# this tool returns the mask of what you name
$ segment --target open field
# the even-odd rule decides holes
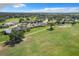
[[[35,34],[31,35],[30,35],[25,38],[26,40],[19,44],[14,47],[7,47],[9,48],[2,50],[4,51],[0,51],[0,55],[9,55],[14,56],[19,55],[23,56],[21,55],[48,55],[46,56],[51,55],[49,56],[53,55],[57,56],[56,55],[58,56],[63,55],[65,56],[68,55],[66,56],[71,55],[77,55],[75,56],[79,55],[79,36],[78,38],[79,34],[79,24],[77,24],[71,27],[66,28],[68,27],[65,28],[61,27],[56,27],[55,30],[51,31],[45,30]],[[40,27],[41,28],[37,29],[39,28],[31,30],[30,34],[31,33],[34,32],[38,30],[38,31],[44,29]],[[25,33],[25,37],[27,34],[29,33]]]

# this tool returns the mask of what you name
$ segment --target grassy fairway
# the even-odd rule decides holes
[[[14,21],[19,22],[19,18],[10,18],[5,21],[1,22],[0,21],[0,25],[4,23],[12,22],[16,22]]]
[[[64,55],[79,55],[79,24],[77,24],[69,28],[58,28],[58,27],[54,29],[56,30],[51,31],[45,30],[36,34],[31,35],[27,37],[26,36],[26,40],[20,44],[19,44],[14,47],[9,47],[5,50],[2,52],[0,52],[0,55],[59,55],[57,56]],[[36,29],[33,30],[36,31]],[[25,35],[27,35],[26,33]],[[41,28],[40,29],[41,31]]]
[[[0,33],[0,43],[1,43],[9,39],[9,36],[8,35],[4,35]]]
[[[11,19],[7,19],[6,22],[19,22],[19,18],[9,18]]]

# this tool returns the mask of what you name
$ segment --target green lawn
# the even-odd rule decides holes
[[[19,18],[11,18],[9,19],[8,19],[4,22],[18,22],[19,20]]]
[[[48,28],[48,26],[44,26],[46,27],[40,27],[31,29],[29,32],[25,32],[25,36],[26,35],[33,32],[38,31],[42,29]]]
[[[5,41],[9,39],[9,36],[8,35],[4,35],[0,33],[0,42],[1,44],[4,40]]]
[[[60,28],[56,27],[55,30],[51,31],[46,30],[38,33],[36,34],[34,34],[30,36],[26,37],[26,40],[19,44],[18,44],[14,47],[8,47],[8,49],[6,49],[1,53],[0,51],[0,55],[8,55],[13,56],[20,55],[18,56],[23,55],[39,55],[43,56],[41,55],[45,56],[43,55],[47,56],[45,55],[49,56],[47,55],[52,56],[52,55],[55,56],[65,56],[78,55],[79,57],[79,24],[77,24],[73,26],[68,28]],[[35,29],[33,29],[32,31],[33,33],[33,30],[36,31],[37,31],[36,27]],[[40,29],[37,29],[39,30],[44,29],[40,27]],[[27,33],[24,34],[26,35],[29,33],[25,34]]]
[[[19,18],[10,18],[5,21],[1,22],[0,21],[0,25],[4,23],[11,22],[16,22],[14,21],[18,22],[19,20]]]

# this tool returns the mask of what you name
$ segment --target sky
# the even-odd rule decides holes
[[[79,12],[79,3],[0,3],[0,12],[43,12],[56,13],[68,13],[75,12]]]

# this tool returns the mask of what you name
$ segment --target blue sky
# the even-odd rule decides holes
[[[53,12],[51,13],[56,12],[61,13],[61,12],[65,13],[70,12],[79,12],[79,3],[11,3],[13,4],[9,3],[11,4],[0,4],[0,12]]]

